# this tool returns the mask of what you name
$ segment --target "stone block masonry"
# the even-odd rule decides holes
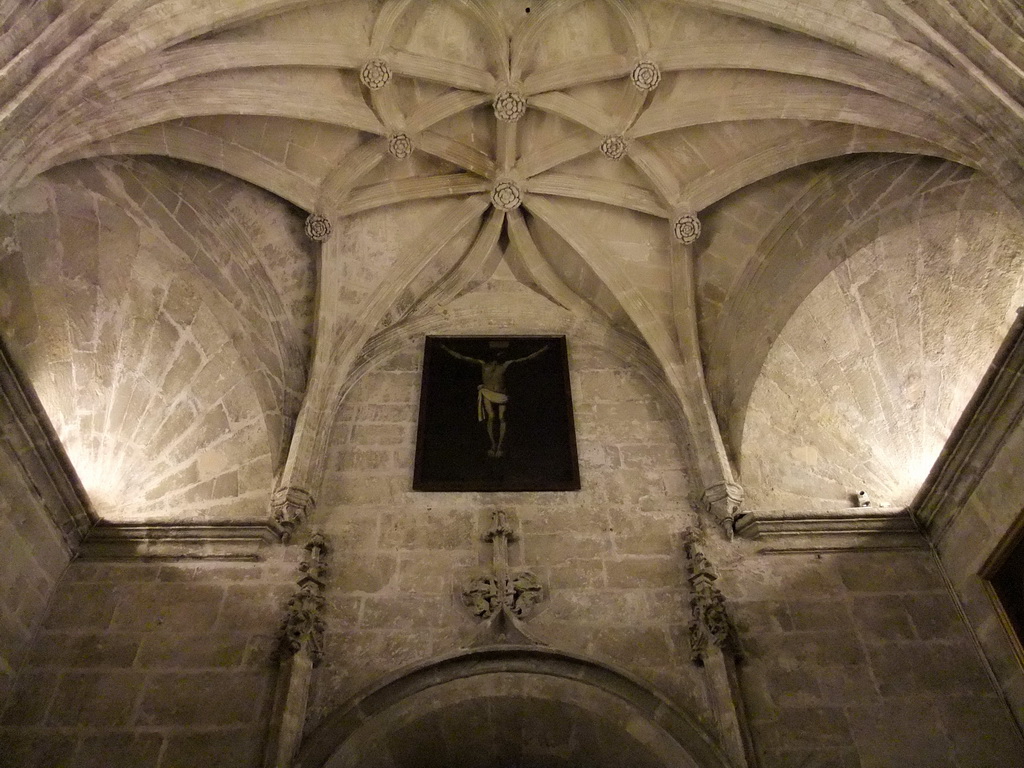
[[[276,665],[277,636],[285,603],[294,585],[294,548],[286,548],[262,563],[133,563],[75,562],[68,568],[56,591],[49,615],[36,636],[17,681],[15,703],[4,712],[0,724],[0,764],[14,766],[130,766],[134,768],[194,768],[201,765],[248,768],[257,764],[265,732]]]
[[[741,675],[755,739],[764,766],[823,765],[863,768],[1007,768],[1024,766],[1024,752],[1018,731],[946,586],[937,561],[928,550],[775,555],[749,558],[731,568],[723,568],[721,582],[737,624],[743,657]]]
[[[17,673],[24,661],[31,639],[45,616],[48,603],[69,558],[67,547],[38,497],[27,483],[6,442],[0,442],[0,524],[0,608],[0,712],[11,701]]]

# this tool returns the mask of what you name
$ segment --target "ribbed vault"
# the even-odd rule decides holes
[[[803,359],[825,342],[789,328],[823,279],[849,257],[875,253],[868,271],[904,270],[903,249],[972,229],[969,218],[943,219],[945,210],[998,210],[1000,232],[1010,233],[1019,214],[997,198],[1024,193],[1020,26],[1003,4],[952,0],[810,3],[793,0],[551,0],[533,5],[509,0],[365,0],[125,0],[104,5],[11,4],[0,49],[0,178],[13,235],[2,269],[10,278],[4,327],[83,475],[90,460],[130,478],[104,513],[126,519],[162,515],[196,497],[195,515],[252,516],[273,484],[317,491],[333,413],[374,339],[421,321],[482,284],[501,262],[525,285],[566,310],[597,315],[616,332],[648,348],[678,406],[701,490],[742,482],[735,461],[767,451],[768,432],[744,429],[748,408],[775,408],[758,393],[782,385],[783,349]],[[964,345],[1000,335],[1019,271],[1004,246],[979,247],[999,280],[979,279],[970,300],[984,299],[984,312],[958,315]],[[239,179],[331,221],[335,235],[321,245],[315,328],[308,372],[312,272],[296,212],[263,196],[267,220],[238,221],[221,197],[248,194]],[[176,333],[184,304],[210,328],[194,353],[223,367],[235,401],[230,408],[180,370],[171,389],[145,393],[194,342]],[[930,446],[949,425],[985,361],[979,352],[948,387],[928,390],[942,416],[926,428]],[[190,469],[201,447],[251,431],[220,467]],[[163,415],[115,430],[117,404],[138,398]],[[858,418],[877,424],[873,410],[914,412],[916,397],[887,391]],[[852,454],[839,456],[843,487],[880,473]],[[163,338],[135,328],[143,319],[166,318]],[[39,227],[59,230],[58,249],[42,245]],[[142,289],[147,280],[176,286],[160,298]],[[904,500],[914,484],[894,477],[885,482]],[[874,454],[898,475],[903,453]],[[242,512],[218,501],[252,492]],[[690,215],[703,219],[704,237],[692,243]],[[917,364],[941,378],[936,362],[923,352]],[[855,375],[855,361],[840,359],[841,379]],[[922,219],[914,236],[897,233],[913,217]],[[869,344],[872,318],[852,332]],[[67,222],[97,220],[94,235]],[[125,161],[125,155],[162,156],[162,161]],[[785,497],[801,505],[819,491]],[[63,306],[40,321],[39,306]],[[221,408],[221,428],[203,426]],[[172,404],[178,432],[164,422]],[[782,410],[757,422],[778,425]],[[888,313],[885,302],[864,312]]]

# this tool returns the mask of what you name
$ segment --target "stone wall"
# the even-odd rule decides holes
[[[1007,768],[1024,765],[1024,743],[945,582],[939,564],[929,550],[740,556],[733,550],[732,556],[723,548],[718,559],[734,561],[721,568],[721,583],[738,626],[743,656],[741,677],[755,741],[765,768],[826,765],[847,768],[953,768]]]
[[[69,559],[68,548],[37,496],[29,486],[7,442],[3,440],[0,444],[0,561],[0,712],[9,703],[16,674],[23,660],[27,645],[46,613],[48,603],[59,578]]]
[[[286,600],[295,586],[295,565],[288,550],[263,563],[73,563],[59,585],[49,615],[35,639],[19,678],[16,704],[7,710],[0,725],[0,753],[4,766],[46,766],[164,768],[207,766],[249,768],[258,764],[272,695],[276,637]]]
[[[1020,470],[1020,458],[1024,453],[1024,426],[1019,423],[1009,430],[997,453],[987,466],[977,469],[978,483],[955,516],[942,529],[937,544],[937,550],[969,620],[976,631],[1002,688],[1013,707],[1021,728],[1024,728],[1024,676],[1021,672],[1021,660],[997,612],[984,575],[1001,544],[1019,534],[1021,520],[1024,515],[1024,477]]]
[[[328,633],[324,666],[317,672],[309,722],[310,728],[362,687],[400,667],[469,646],[480,626],[461,602],[461,589],[490,563],[491,548],[481,540],[494,509],[505,509],[515,517],[519,538],[509,553],[513,567],[526,567],[538,575],[550,594],[525,626],[539,640],[557,648],[584,653],[623,667],[658,685],[696,715],[704,710],[697,671],[688,663],[687,610],[682,598],[684,579],[678,534],[697,519],[689,503],[690,487],[674,425],[664,402],[643,377],[606,352],[569,338],[569,353],[582,486],[579,492],[509,493],[411,493],[422,342],[421,338],[364,377],[349,394],[336,419],[325,489],[318,506],[317,521],[335,543],[337,566],[328,590]]]

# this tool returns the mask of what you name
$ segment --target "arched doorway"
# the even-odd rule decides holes
[[[503,646],[478,649],[426,663],[390,678],[354,698],[328,716],[304,744],[296,764],[297,768],[562,768],[585,765],[589,768],[726,768],[730,765],[715,742],[696,722],[651,688],[626,674],[586,658],[535,647]]]

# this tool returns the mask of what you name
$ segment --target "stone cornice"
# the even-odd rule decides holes
[[[74,552],[97,518],[53,427],[31,387],[20,376],[4,342],[0,338],[0,441],[9,449],[20,465],[25,477],[65,540],[70,551]]]
[[[253,521],[241,523],[180,524],[174,523],[124,524],[99,523],[92,528],[80,546],[78,558],[85,560],[134,559],[178,559],[261,560],[263,549],[280,540],[273,526],[270,522]]]
[[[1024,311],[1018,310],[1017,316],[970,402],[961,416],[910,509],[934,542],[938,542],[952,525],[1012,430],[1024,415]]]
[[[928,548],[927,541],[906,509],[868,508],[852,508],[818,512],[766,511],[748,512],[737,519],[736,536],[759,541],[761,554],[800,552],[861,551]]]

